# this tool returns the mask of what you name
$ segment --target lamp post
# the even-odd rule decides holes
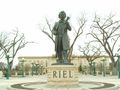
[[[118,77],[120,80],[120,54],[118,57]]]
[[[100,60],[103,62],[102,67],[103,76],[105,77],[106,75],[105,63],[106,59],[102,59],[104,60]]]
[[[24,77],[24,63],[25,61],[23,57],[21,62],[20,60],[21,64],[22,72],[22,77]]]
[[[89,67],[90,65],[89,69],[90,71],[89,70],[90,74],[91,75],[92,75],[93,63],[94,62],[89,62]]]
[[[118,67],[118,77],[120,80],[120,55],[118,54],[115,55],[117,58],[118,65],[117,63]]]
[[[47,66],[48,64],[46,59],[46,66],[45,70],[46,68],[46,74],[47,72]]]
[[[35,67],[35,63],[32,63],[32,77],[34,75]]]
[[[44,74],[43,73],[43,65],[41,65],[40,67],[41,71],[40,69],[41,72],[40,75]]]
[[[96,76],[96,69],[95,64],[97,63],[93,62],[93,75]]]
[[[35,68],[36,74],[37,76],[39,72],[39,70],[40,65],[39,64],[35,64]]]

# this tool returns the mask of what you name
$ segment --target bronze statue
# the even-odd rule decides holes
[[[57,63],[64,64],[68,64],[69,63],[67,57],[67,53],[70,47],[70,41],[68,36],[67,33],[68,30],[71,31],[71,27],[68,21],[69,19],[69,17],[66,18],[66,13],[63,11],[61,11],[58,16],[60,20],[57,22],[55,24],[53,28],[52,32],[55,36],[55,46],[56,56],[58,59],[57,58]]]

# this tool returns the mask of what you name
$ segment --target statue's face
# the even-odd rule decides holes
[[[63,20],[66,18],[62,17],[59,19]]]
[[[64,20],[66,16],[65,12],[60,12],[59,17],[61,20]]]

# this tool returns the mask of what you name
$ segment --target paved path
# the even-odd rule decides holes
[[[0,90],[8,90],[6,88],[10,86],[11,85],[19,83],[23,83],[30,82],[28,83],[35,82],[46,82],[47,80],[46,75],[41,75],[43,76],[33,76],[19,77],[12,77],[8,80],[5,79],[7,78],[2,77],[4,78],[0,78]],[[98,76],[84,75],[79,75],[79,78],[80,82],[84,81],[85,82],[89,82],[87,81],[92,82],[96,82],[109,83],[117,85],[119,88],[120,86],[120,79],[117,78],[117,76],[108,76],[104,77],[102,76]],[[74,90],[76,90],[75,88]]]

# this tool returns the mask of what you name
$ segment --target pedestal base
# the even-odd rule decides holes
[[[77,67],[73,65],[52,65],[48,67],[48,84],[51,85],[68,85],[73,84],[71,85],[75,84],[78,84],[79,83],[78,76],[78,67]]]

